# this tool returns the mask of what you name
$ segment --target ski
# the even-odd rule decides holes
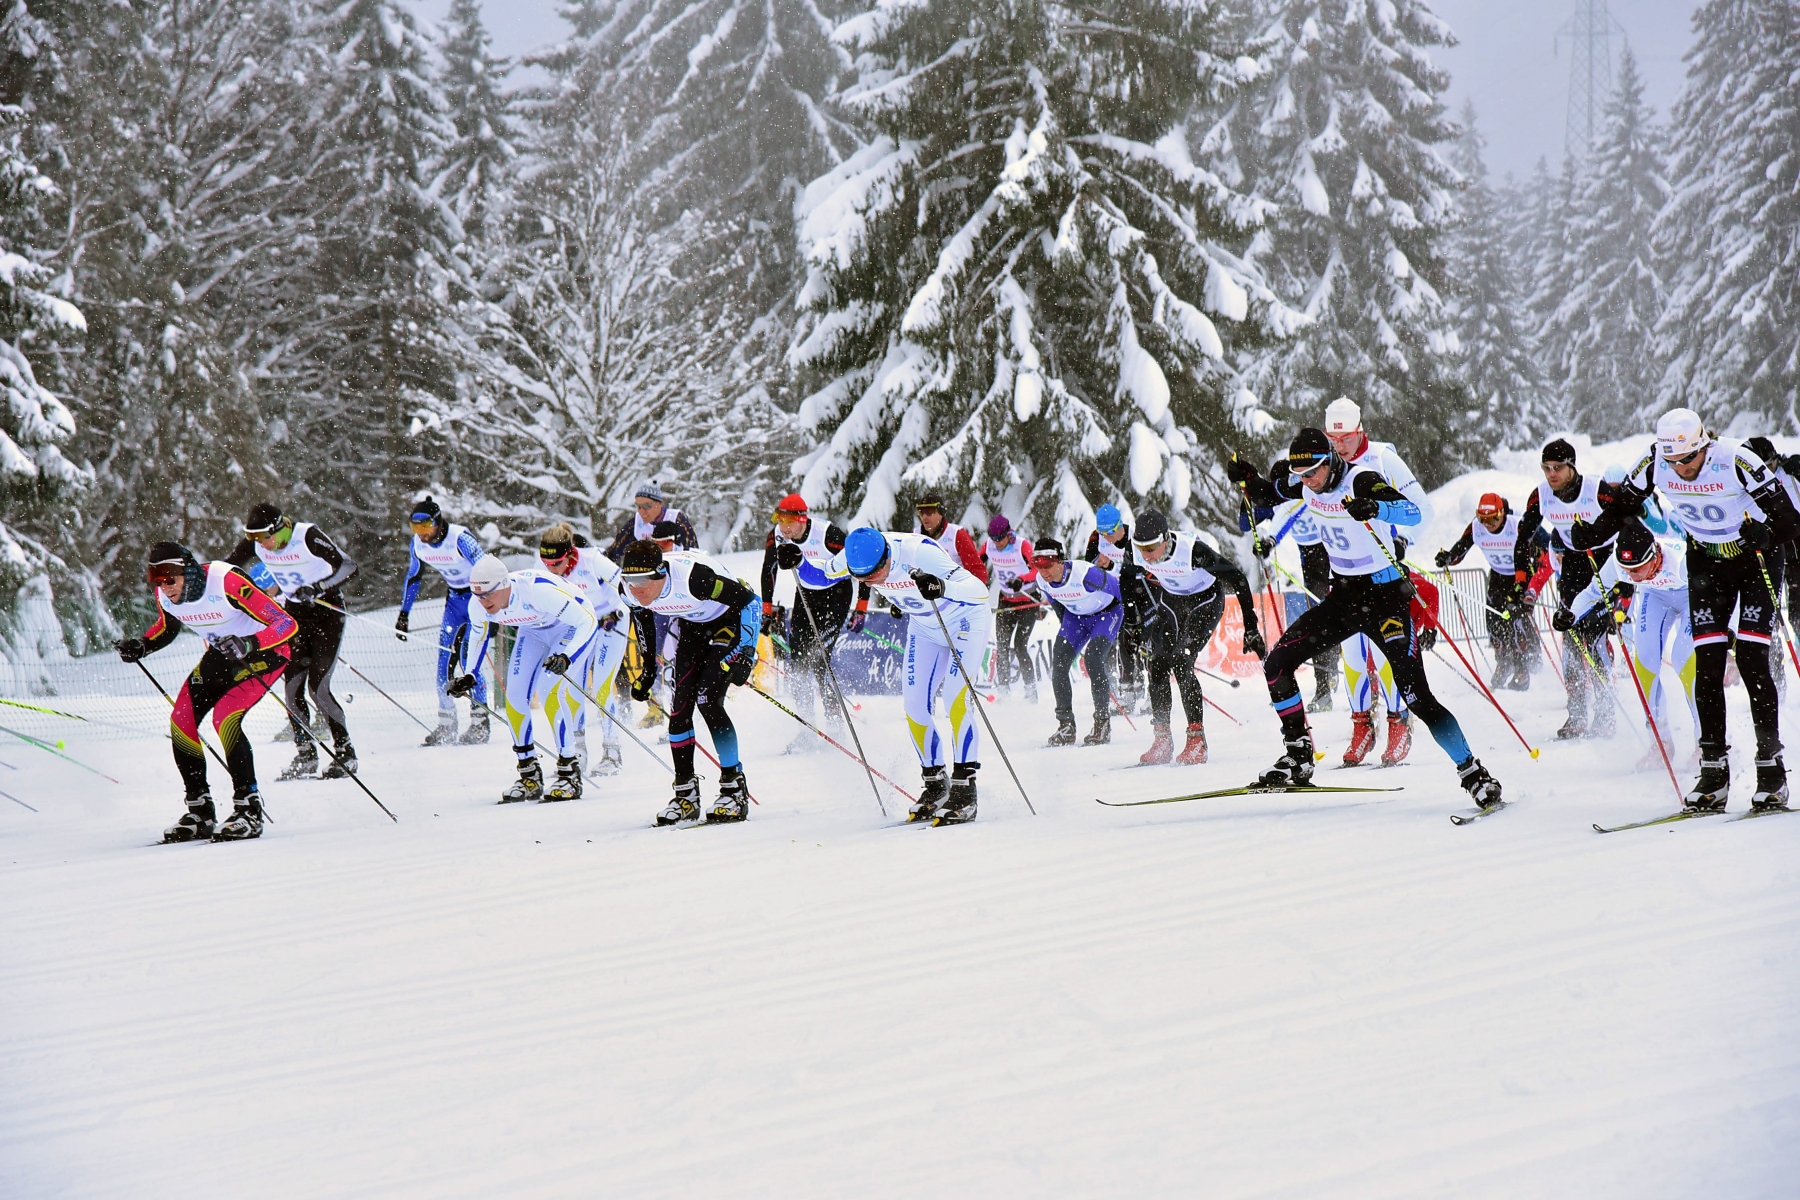
[[[1306,785],[1267,785],[1258,783],[1249,785],[1157,799],[1123,802],[1113,802],[1096,798],[1096,802],[1110,807],[1128,807],[1171,803],[1232,796],[1270,794],[1363,793],[1397,792],[1405,789],[1397,787],[1373,787]]]
[[[1451,814],[1450,818],[1453,824],[1460,826],[1469,824],[1486,816],[1500,811],[1508,806],[1507,802],[1502,802],[1483,808],[1473,809]]]
[[[1778,807],[1774,808],[1753,808],[1730,818],[1731,821],[1740,821],[1759,817],[1784,813],[1800,812],[1800,809],[1788,807]]]
[[[1652,819],[1611,827],[1604,827],[1595,822],[1593,826],[1595,832],[1608,833],[1648,827],[1678,822],[1693,818],[1723,815],[1723,810],[1709,811],[1693,811],[1685,809],[1674,813]]]

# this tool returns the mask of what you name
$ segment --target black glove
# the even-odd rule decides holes
[[[150,652],[150,648],[145,640],[141,638],[128,638],[116,642],[115,647],[122,661],[126,663],[137,663]]]
[[[777,543],[775,551],[775,558],[778,569],[791,570],[800,566],[805,557],[798,545],[790,542]]]
[[[401,610],[396,617],[395,628],[399,640],[407,640],[407,635],[409,631],[409,613]]]
[[[1421,652],[1428,652],[1434,648],[1438,637],[1438,628],[1434,625],[1424,625],[1418,630],[1417,637],[1418,646]]]
[[[543,662],[543,666],[546,671],[560,676],[565,674],[571,664],[570,657],[566,654],[558,652],[550,655]]]
[[[922,573],[913,575],[913,580],[921,597],[929,602],[934,602],[942,598],[944,594],[944,581],[939,577],[929,574]]]
[[[1436,567],[1440,570],[1446,570],[1450,565],[1451,556],[1449,549],[1441,549],[1435,556],[1434,561]]]
[[[1572,629],[1576,623],[1576,617],[1572,610],[1566,609],[1559,609],[1552,615],[1551,622],[1553,629],[1559,632],[1566,632]]]
[[[234,662],[241,662],[248,656],[254,644],[251,640],[239,635],[227,635],[213,642],[212,647],[228,660]]]
[[[1226,473],[1229,480],[1235,484],[1242,484],[1257,477],[1256,466],[1234,454],[1232,458],[1226,464]]]
[[[1780,464],[1783,471],[1791,477],[1800,478],[1800,454],[1792,454],[1781,459]]]
[[[1773,544],[1769,526],[1762,522],[1747,518],[1740,527],[1739,540],[1745,547],[1754,551],[1766,550]]]
[[[1352,495],[1345,500],[1345,511],[1352,519],[1363,522],[1373,520],[1380,511],[1379,502],[1369,497]]]
[[[1267,539],[1260,534],[1256,534],[1253,538],[1253,553],[1259,559],[1266,559],[1276,550],[1276,543]]]
[[[640,703],[648,701],[651,695],[653,681],[653,677],[647,674],[636,678],[631,682],[630,693],[633,700]]]
[[[445,690],[448,696],[458,698],[470,695],[476,688],[478,681],[474,674],[465,673],[449,683]]]
[[[1253,655],[1260,660],[1266,658],[1267,652],[1267,647],[1259,628],[1253,624],[1247,624],[1244,630],[1242,644],[1243,653]]]
[[[1604,510],[1629,514],[1638,512],[1645,500],[1645,494],[1623,483],[1612,486],[1610,489],[1602,488],[1597,497]]]
[[[749,683],[756,661],[754,648],[740,645],[720,662],[720,675],[729,685],[740,686]]]
[[[289,599],[290,603],[305,605],[311,605],[319,594],[319,589],[309,584],[296,589]]]

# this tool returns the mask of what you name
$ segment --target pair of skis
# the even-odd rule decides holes
[[[1592,826],[1597,833],[1608,833],[1671,824],[1687,820],[1705,817],[1726,816],[1728,821],[1739,821],[1760,817],[1800,811],[1789,807],[1752,809],[1728,817],[1724,810],[1684,810],[1651,819],[1608,827],[1596,823]]]
[[[1133,807],[1237,796],[1272,794],[1299,794],[1390,793],[1405,790],[1400,787],[1369,787],[1322,785],[1276,785],[1257,783],[1248,785],[1148,800],[1115,802],[1097,799],[1097,803],[1111,807]],[[1503,802],[1486,807],[1463,811],[1451,815],[1452,822],[1459,826],[1468,824],[1504,809],[1507,805]]]

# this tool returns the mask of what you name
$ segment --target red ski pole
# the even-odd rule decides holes
[[[1684,797],[1667,752],[1667,747],[1662,739],[1638,674],[1635,656],[1626,648],[1621,634],[1619,640],[1621,653],[1625,655],[1628,672],[1631,676],[1642,707],[1678,800],[1684,802]]]

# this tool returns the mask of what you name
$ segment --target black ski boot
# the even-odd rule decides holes
[[[928,821],[933,817],[948,795],[948,772],[944,766],[922,768],[923,785],[917,803],[909,810],[908,822]]]
[[[699,802],[699,784],[697,779],[691,776],[684,780],[677,780],[674,785],[674,795],[668,806],[657,815],[653,826],[692,825],[700,823],[701,817]]]
[[[179,820],[164,832],[162,842],[169,843],[211,839],[216,831],[216,811],[210,793],[203,793],[199,796],[187,800],[187,810]]]
[[[1307,705],[1307,711],[1311,713],[1327,712],[1332,710],[1334,706],[1331,672],[1315,667],[1316,680],[1314,697]]]
[[[1075,744],[1077,736],[1077,727],[1072,714],[1067,716],[1058,714],[1058,726],[1055,732],[1051,735],[1046,744],[1051,747],[1067,746]]]
[[[231,816],[217,827],[213,835],[213,841],[246,840],[260,837],[263,829],[264,813],[259,792],[253,786],[248,792],[234,799],[234,810]]]
[[[298,746],[295,758],[280,772],[278,779],[284,781],[315,777],[318,770],[319,756],[317,746],[313,741],[307,740]]]
[[[334,749],[335,760],[321,773],[321,778],[330,779],[346,778],[355,774],[358,768],[357,756],[353,746],[347,738],[336,743]]]
[[[582,778],[579,758],[572,756],[559,758],[555,781],[540,795],[539,802],[543,803],[576,800],[582,796]]]
[[[746,779],[741,765],[722,769],[717,800],[705,817],[708,824],[741,822],[747,818],[749,805],[749,794]]]
[[[1558,730],[1555,735],[1558,740],[1571,740],[1578,739],[1586,735],[1587,729],[1587,721],[1585,716],[1570,715]]]
[[[1471,756],[1469,760],[1456,768],[1461,785],[1481,809],[1495,808],[1502,803],[1502,791],[1499,783],[1475,757]]]
[[[1309,734],[1304,734],[1299,737],[1285,740],[1285,753],[1267,770],[1258,778],[1259,785],[1271,787],[1311,787],[1314,765],[1313,745]]]
[[[438,726],[428,734],[421,744],[427,747],[443,746],[455,744],[457,740],[457,719],[454,711],[440,710]]]
[[[1092,731],[1083,740],[1083,746],[1096,746],[1109,744],[1111,739],[1110,714],[1096,714]]]
[[[1720,812],[1726,809],[1730,784],[1730,771],[1728,759],[1722,754],[1716,758],[1702,758],[1699,777],[1692,789],[1684,797],[1684,810],[1691,812]]]
[[[1780,811],[1788,808],[1789,790],[1782,758],[1778,755],[1772,758],[1756,760],[1756,791],[1751,800],[1751,809],[1758,811]]]
[[[521,762],[519,766],[519,778],[513,785],[504,791],[498,803],[503,804],[540,800],[544,792],[543,775],[540,761],[534,756]]]
[[[938,808],[932,823],[936,826],[964,823],[975,819],[977,810],[977,791],[975,774],[978,764],[964,763],[955,766],[945,802]]]
[[[462,745],[485,744],[489,741],[490,731],[489,714],[486,708],[475,708],[471,714],[470,723],[457,739],[457,743]]]

